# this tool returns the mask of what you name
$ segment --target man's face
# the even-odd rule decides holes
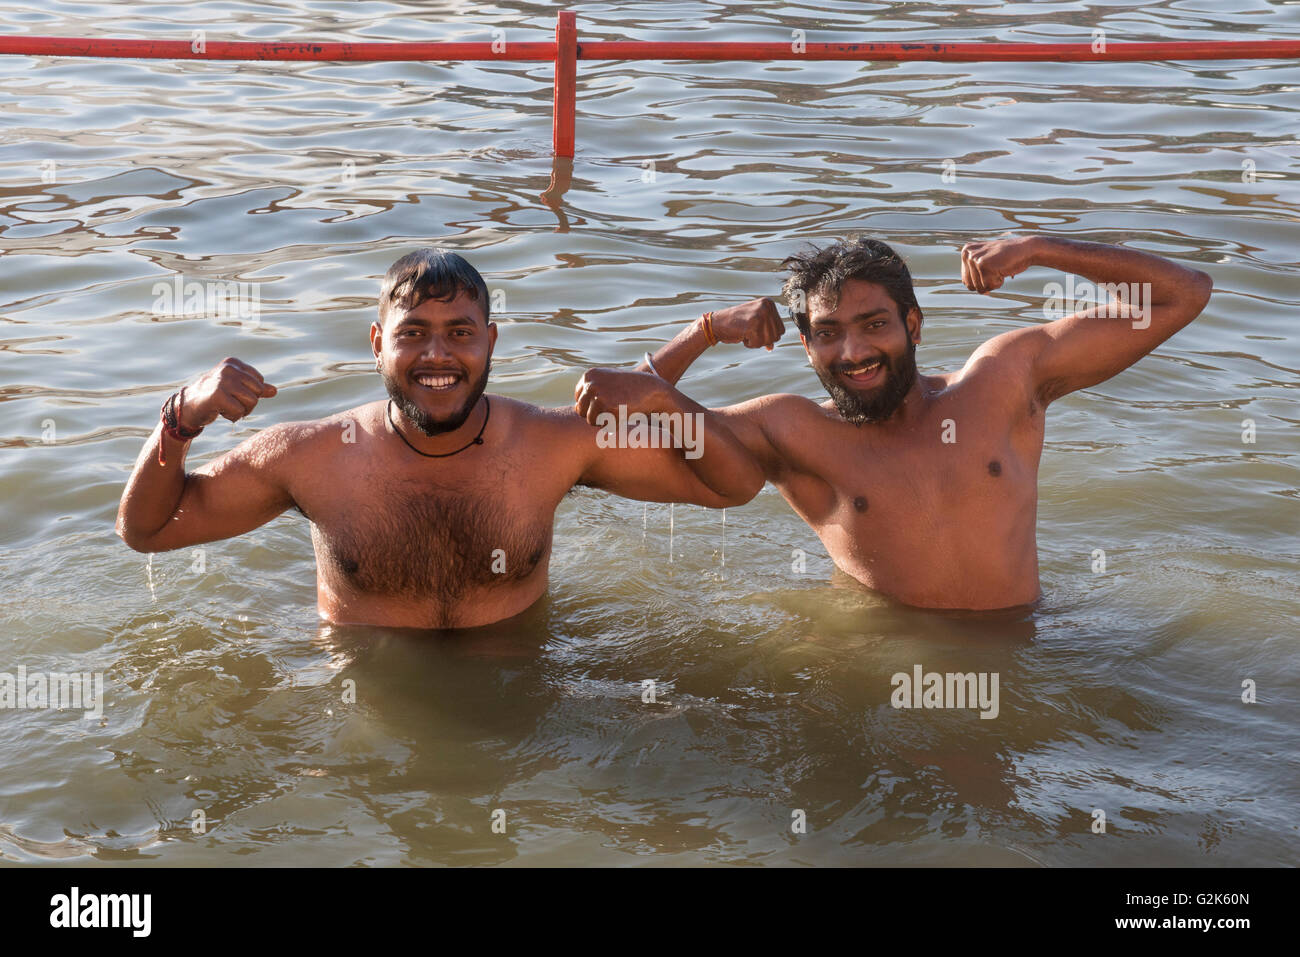
[[[371,341],[387,391],[403,414],[429,437],[454,430],[464,423],[485,389],[497,332],[495,323],[488,323],[482,305],[461,293],[451,301],[426,300],[408,312],[391,312],[384,327],[372,324]]]
[[[810,335],[803,340],[811,363],[842,417],[855,425],[887,420],[899,407],[916,380],[915,345],[919,341],[920,313],[914,309],[904,324],[898,308],[882,285],[860,280],[846,280],[834,309],[820,296],[809,300]]]

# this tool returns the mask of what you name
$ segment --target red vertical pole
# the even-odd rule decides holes
[[[560,11],[557,16],[553,114],[553,150],[556,156],[574,157],[575,135],[577,41],[576,34],[576,14],[570,11]]]

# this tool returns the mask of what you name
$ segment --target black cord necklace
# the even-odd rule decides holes
[[[485,414],[484,421],[476,437],[464,446],[452,452],[439,454],[423,452],[410,443],[393,421],[391,414],[392,399],[389,400],[386,410],[388,422],[398,436],[411,450],[424,457],[441,458],[453,456],[475,445],[483,445],[483,434],[487,426],[490,416],[490,404],[488,397],[484,395]]]

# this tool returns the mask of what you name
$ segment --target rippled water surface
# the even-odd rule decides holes
[[[551,67],[544,63],[267,64],[0,57],[0,320],[1,670],[103,671],[108,702],[101,721],[69,711],[0,710],[0,859],[187,864],[1265,864],[1294,863],[1297,852],[1297,602],[1300,130],[1296,63],[1010,64],[580,63],[578,149],[567,190],[550,186]],[[783,256],[855,229],[886,239],[908,256],[927,317],[922,367],[950,371],[990,335],[1041,319],[1041,269],[984,298],[959,283],[959,244],[1017,229],[1140,246],[1209,271],[1217,290],[1204,316],[1132,370],[1051,407],[1040,481],[1039,540],[1044,599],[1032,615],[970,619],[904,609],[851,587],[774,489],[727,513],[574,493],[557,513],[550,597],[519,622],[453,638],[317,626],[309,526],[293,512],[238,540],[151,558],[129,551],[111,531],[122,484],[165,396],[227,355],[243,357],[281,387],[248,421],[214,424],[193,447],[194,466],[271,423],[319,417],[382,396],[365,339],[380,276],[398,255],[429,242],[463,251],[504,297],[492,390],[544,405],[564,405],[585,367],[631,365],[704,309],[777,292]],[[1300,37],[1300,5],[1274,0],[1017,3],[616,3],[578,4],[584,38],[835,40],[840,38],[1087,41],[1098,27],[1112,40]],[[0,6],[3,33],[217,39],[378,39],[547,40],[556,6],[370,2],[132,4],[58,3]],[[697,400],[718,406],[770,391],[821,394],[793,335],[771,353],[713,349],[682,383]],[[889,677],[920,662],[927,670],[999,673],[1001,712],[893,710]],[[172,279],[255,283],[261,319],[158,315],[154,284]],[[1091,833],[1094,808],[1107,813],[1107,834]],[[1257,682],[1258,703],[1240,701],[1245,679]]]

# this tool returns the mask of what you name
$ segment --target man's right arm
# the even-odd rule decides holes
[[[287,452],[290,444],[291,426],[277,426],[265,430],[193,473],[185,472],[185,457],[189,443],[165,434],[160,422],[146,443],[123,492],[116,525],[117,534],[133,549],[144,552],[164,551],[240,535],[269,521],[293,505],[286,476]],[[260,398],[276,395],[276,387],[264,382],[256,370],[241,361],[229,358],[182,392],[179,424],[188,429],[202,428],[220,416],[235,421],[250,413]]]
[[[764,298],[753,300],[706,314],[711,320],[708,325],[718,343],[744,343],[747,348],[767,347],[768,351],[784,332],[784,325],[772,300]],[[714,344],[708,337],[705,318],[701,317],[691,323],[671,341],[657,351],[653,357],[653,370],[645,361],[640,364],[636,371],[653,372],[674,386],[695,360]]]
[[[710,313],[709,328],[718,343],[743,343],[747,348],[771,348],[784,332],[784,325],[772,300],[763,297]],[[737,405],[710,411],[722,418],[733,434],[761,466],[767,479],[772,480],[781,468],[780,457],[762,427],[763,419],[774,411],[773,403],[780,403],[782,396],[764,396]],[[643,361],[635,371],[652,372],[672,385],[676,384],[694,361],[713,345],[706,331],[706,320],[702,317],[692,322],[672,340],[657,351],[652,358],[653,368]]]

